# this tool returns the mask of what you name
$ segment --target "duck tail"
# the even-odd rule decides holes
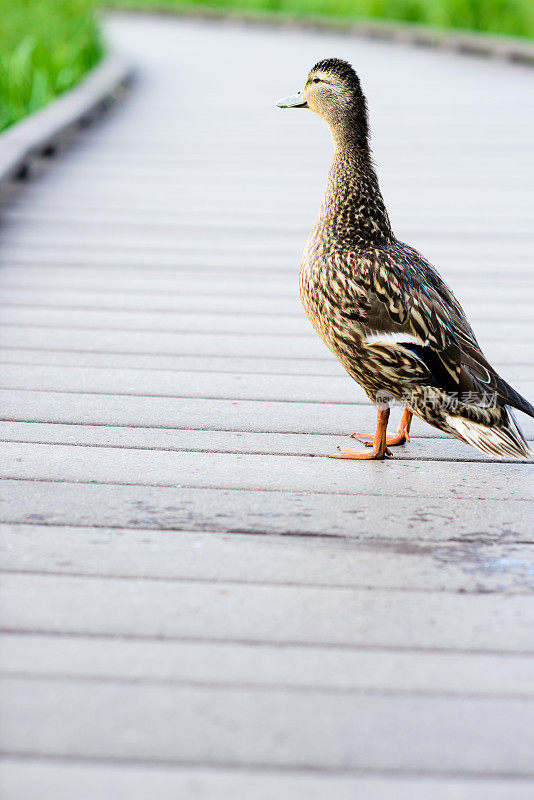
[[[469,420],[464,417],[452,415],[447,415],[447,423],[454,431],[455,436],[478,449],[488,455],[503,459],[531,459],[534,455],[522,433],[509,406],[502,406],[501,410],[502,414],[498,425],[489,425]]]

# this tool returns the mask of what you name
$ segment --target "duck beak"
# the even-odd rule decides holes
[[[278,101],[276,105],[281,108],[306,108],[308,107],[305,95],[303,90],[298,93],[298,94],[284,98]]]

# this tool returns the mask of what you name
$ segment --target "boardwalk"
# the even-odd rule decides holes
[[[348,38],[137,17],[114,20],[110,34],[138,67],[138,82],[125,103],[30,182],[9,192],[2,207],[0,287],[2,490],[2,744],[6,754],[0,783],[3,800],[44,798],[309,800],[525,800],[534,794],[534,577],[532,464],[496,463],[418,423],[411,444],[386,463],[333,461],[315,456],[334,451],[354,429],[373,429],[375,412],[313,333],[298,302],[296,272],[302,247],[319,202],[330,157],[329,132],[310,112],[280,112],[273,102],[300,87],[307,70],[320,56],[346,56],[359,70],[370,101],[375,156],[395,231],[437,263],[458,293],[489,357],[521,392],[534,399],[533,71],[516,66]],[[523,429],[534,440],[534,420],[522,418]]]

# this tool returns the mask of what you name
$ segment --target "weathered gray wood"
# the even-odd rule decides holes
[[[271,454],[323,456],[334,451],[339,444],[339,438],[320,434],[299,434],[178,429],[83,425],[54,423],[0,422],[0,441],[51,444],[69,444],[82,447],[86,446],[154,450]],[[396,458],[422,460],[471,461],[487,461],[491,458],[472,449],[467,450],[465,444],[452,438],[424,437],[413,434],[411,438],[411,446],[396,450]],[[354,447],[361,446],[362,442],[355,440],[350,442]]]
[[[115,367],[139,369],[149,371],[163,369],[209,372],[237,372],[279,375],[334,375],[346,377],[346,373],[337,360],[328,357],[317,359],[265,358],[260,360],[250,357],[165,354],[157,353],[148,354],[113,352],[109,353],[60,350],[21,349],[16,347],[0,349],[0,364],[8,363],[68,366],[106,367]],[[523,366],[511,365],[508,369],[507,375],[534,375],[534,367],[526,367],[523,372]]]
[[[410,546],[372,540],[368,542],[343,539],[318,539],[308,542],[304,549],[298,539],[243,534],[238,537],[219,537],[216,532],[199,532],[180,531],[179,535],[165,537],[150,531],[106,529],[96,531],[84,528],[5,524],[0,526],[0,566],[2,571],[173,580],[235,581],[245,583],[403,589],[408,584],[413,590],[455,592],[504,592],[531,593],[534,589],[534,549],[531,545],[487,544],[483,547],[454,541],[418,543]]]
[[[139,687],[110,683],[3,679],[1,701],[4,728],[11,731],[8,753],[34,753],[46,756],[68,755],[102,759],[146,760],[150,762],[198,764],[209,758],[218,765],[293,766],[323,770],[417,770],[440,773],[501,775],[512,769],[517,776],[532,777],[533,701],[416,697],[295,692],[276,690],[220,689],[149,686]],[[39,720],[47,718],[46,737],[40,733]],[[339,728],[344,732],[344,748],[338,745]],[[510,729],[522,732],[515,742],[509,734]],[[428,737],[429,728],[436,731],[434,739]]]
[[[306,646],[184,641],[163,641],[123,640],[75,635],[57,637],[39,634],[1,634],[0,641],[2,654],[1,673],[12,678],[28,675],[28,664],[34,665],[33,673],[55,679],[78,677],[91,680],[223,686],[275,687],[309,690],[394,692],[497,697],[532,697],[533,657],[482,653],[421,652],[390,649],[356,649]]]
[[[295,358],[324,357],[327,352],[326,347],[315,337],[310,336],[307,331],[301,335],[289,337],[270,335],[245,337],[239,334],[189,333],[182,331],[176,333],[160,332],[121,331],[100,329],[94,330],[13,326],[0,328],[0,346],[31,347],[45,350],[56,349],[138,352],[191,353],[221,355],[225,354],[258,358],[283,355]],[[521,350],[526,351],[528,344],[519,346],[517,361],[521,355]],[[497,342],[494,350],[502,349]]]
[[[525,780],[474,779],[363,775],[333,775],[321,774],[314,770],[273,771],[218,768],[208,770],[188,767],[152,766],[148,769],[133,765],[81,764],[55,760],[44,762],[40,760],[6,758],[0,766],[0,784],[5,788],[6,796],[22,800],[33,800],[37,794],[68,800],[74,786],[78,800],[89,800],[107,796],[142,800],[155,795],[161,800],[175,800],[178,793],[181,797],[195,796],[212,800],[233,800],[237,797],[246,797],[250,800],[264,800],[273,796],[283,800],[305,797],[311,800],[329,800],[333,795],[339,800],[352,800],[355,796],[373,800],[426,800],[430,797],[440,800],[505,800],[530,800],[532,793],[532,781]]]
[[[456,540],[467,543],[469,553],[474,542],[483,545],[502,540],[511,543],[532,543],[532,501],[510,500],[492,500],[489,516],[487,499],[479,498],[405,497],[398,495],[387,506],[374,495],[363,495],[355,489],[349,494],[338,494],[334,500],[329,493],[308,493],[266,490],[183,488],[61,482],[46,480],[4,480],[0,484],[0,521],[13,523],[22,522],[93,527],[144,528],[167,531],[183,530],[212,531],[231,533],[273,533],[301,536],[303,550],[307,547],[307,536],[345,536],[361,540],[443,541]],[[506,562],[495,568],[507,570],[515,564]]]
[[[105,797],[108,791],[112,797],[127,797],[131,800],[144,800],[149,796],[156,796],[162,800],[175,800],[177,793],[184,797],[193,796],[215,800],[234,800],[237,796],[258,800],[274,797],[284,800],[305,797],[311,800],[329,800],[333,795],[340,800],[352,800],[356,796],[363,796],[369,800],[425,800],[429,797],[441,800],[529,800],[532,794],[532,782],[528,780],[470,779],[364,775],[343,776],[320,774],[313,770],[275,771],[220,768],[211,769],[153,766],[149,769],[132,765],[110,766],[90,764],[78,764],[54,760],[47,762],[36,760],[7,758],[0,767],[0,779],[7,795],[22,800],[34,800],[37,793],[68,800],[75,785],[78,800],[91,800],[95,797]]]
[[[146,372],[139,370],[110,369],[106,370],[83,367],[53,367],[18,364],[14,365],[0,364],[0,388],[5,389],[25,389],[47,391],[104,393],[178,397],[196,397],[200,398],[219,397],[238,399],[278,400],[306,402],[310,400],[337,402],[356,402],[366,404],[371,402],[360,387],[346,376],[332,377],[297,376],[219,373],[215,371],[201,372],[158,371],[147,380]]]
[[[23,390],[2,390],[3,418],[9,421],[49,422],[175,428],[187,427],[206,430],[261,431],[296,433],[325,433],[347,436],[356,431],[372,432],[376,426],[376,411],[372,406],[359,404],[355,390],[355,404],[333,403],[266,401],[135,396],[128,395],[31,391]],[[417,418],[413,425],[414,436],[439,437],[441,433]],[[530,439],[534,439],[534,420],[523,415],[521,421],[523,431]],[[392,414],[392,429],[400,416],[400,408],[395,407]],[[350,440],[338,444],[350,444]]]
[[[360,494],[382,497],[446,497],[467,499],[483,491],[488,500],[534,500],[533,489],[534,464],[473,462],[469,468],[469,482],[460,481],[448,462],[434,462],[430,474],[423,474],[421,463],[403,462],[401,471],[393,461],[369,465],[365,462],[335,461],[322,457],[313,457],[173,451],[147,451],[115,448],[104,451],[100,448],[13,442],[3,444],[3,474],[6,478],[89,482],[163,486],[269,490],[337,494],[353,494],[356,481]]]
[[[343,588],[222,583],[106,579],[5,573],[0,590],[3,624],[7,630],[67,634],[79,633],[140,638],[177,638],[333,645],[356,647],[361,646],[519,653],[534,653],[534,597],[529,595],[455,594],[426,591],[423,602],[420,592],[410,590],[356,589]]]

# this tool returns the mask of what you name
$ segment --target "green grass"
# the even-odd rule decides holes
[[[189,9],[213,8],[245,11],[282,12],[300,16],[313,15],[323,15],[353,19],[363,18],[401,21],[411,23],[419,23],[442,29],[460,29],[534,38],[534,0],[111,0],[112,5],[137,8],[144,7],[148,9],[158,7],[183,11]]]
[[[92,0],[0,0],[0,131],[30,113],[44,106],[50,99],[76,84],[86,71],[96,64],[101,56],[102,49]]]

